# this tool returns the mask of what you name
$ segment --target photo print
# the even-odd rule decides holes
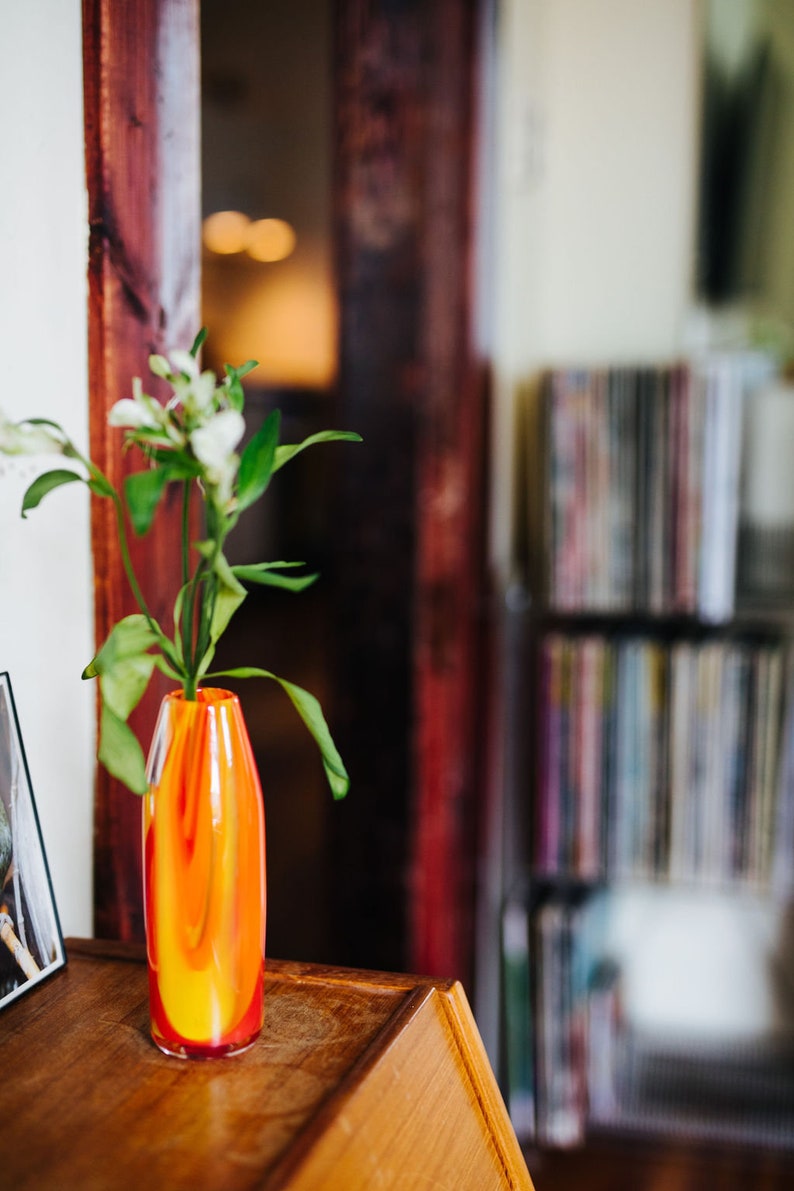
[[[2,672],[0,676],[0,1009],[65,964],[63,941],[8,673]]]

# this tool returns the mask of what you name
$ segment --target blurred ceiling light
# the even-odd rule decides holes
[[[246,250],[249,256],[260,262],[273,262],[282,260],[289,256],[294,249],[296,238],[294,230],[290,224],[283,220],[275,218],[267,218],[255,221],[248,226],[246,238]]]
[[[219,254],[228,255],[241,252],[246,249],[251,222],[248,216],[238,211],[229,210],[216,212],[204,219],[203,226],[203,241],[208,250]]]

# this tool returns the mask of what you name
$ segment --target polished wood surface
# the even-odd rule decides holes
[[[532,1185],[460,984],[291,963],[268,963],[264,1031],[252,1049],[233,1058],[195,1063],[166,1058],[149,1039],[146,968],[140,947],[67,939],[68,966],[0,1014],[0,1053],[13,1123],[13,1143],[3,1147],[2,1184],[18,1191],[100,1191],[133,1187],[211,1189],[266,1188],[270,1191],[365,1191],[369,1189],[531,1189]]]

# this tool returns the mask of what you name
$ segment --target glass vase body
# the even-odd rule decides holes
[[[217,688],[199,689],[196,701],[187,701],[180,690],[163,697],[147,763],[148,790],[143,807],[144,892],[152,1038],[163,1052],[184,1058],[209,1058],[244,1050],[255,1040],[262,1027],[265,923],[265,857],[264,816],[260,782],[239,700],[232,692]]]

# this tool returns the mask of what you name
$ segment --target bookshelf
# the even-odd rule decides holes
[[[506,737],[501,789],[499,1067],[514,1124],[524,1144],[566,1149],[613,1134],[794,1150],[794,896],[794,656],[784,582],[765,592],[755,557],[750,576],[744,543],[757,537],[748,521],[748,445],[761,395],[776,381],[771,360],[756,352],[723,350],[660,366],[557,369],[545,373],[532,406],[534,451],[526,473],[538,477],[537,524],[525,573],[504,599],[502,665]]]

